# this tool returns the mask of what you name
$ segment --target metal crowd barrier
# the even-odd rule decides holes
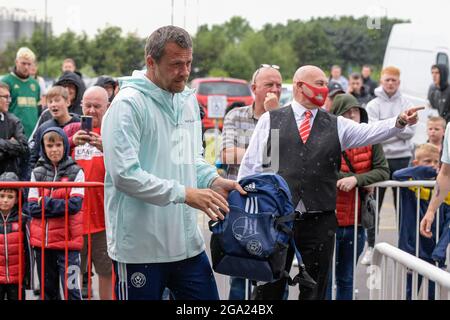
[[[42,194],[44,188],[65,188],[66,193],[65,198],[65,266],[64,289],[63,287],[65,301],[68,297],[68,250],[69,228],[68,197],[69,197],[68,188],[72,188],[76,187],[81,188],[104,187],[104,184],[99,182],[0,182],[0,188],[4,188],[19,189],[18,204],[18,212],[22,213],[23,209],[22,196],[22,188],[40,188]],[[45,230],[45,201],[41,200],[42,210],[41,224],[42,232],[41,263],[41,275],[40,288],[41,300],[45,299]],[[22,294],[23,286],[23,269],[22,252],[24,252],[23,241],[24,237],[22,227],[20,227],[19,236],[19,285],[18,289],[19,295],[19,300],[23,300],[25,298]],[[88,258],[87,262],[88,268],[88,299],[91,300],[91,247],[90,232],[88,235]],[[23,221],[22,214],[19,214],[18,220],[19,226],[23,226]],[[114,283],[113,281],[112,291],[114,300]],[[113,271],[112,279],[114,282],[114,269]],[[79,278],[77,283],[80,283]]]
[[[399,249],[396,249],[411,258],[409,265],[415,266],[419,259],[421,267],[424,263],[432,269],[426,268],[428,271],[424,274],[426,278],[427,274],[432,281],[444,276],[450,277],[450,273],[444,271],[418,258],[419,256],[419,243],[420,235],[419,231],[420,223],[420,192],[422,187],[433,188],[435,185],[435,181],[390,181],[379,182],[368,187],[375,187],[376,212],[375,217],[375,248],[376,255],[380,256],[380,246],[377,245],[379,238],[379,229],[380,211],[378,206],[379,200],[379,188],[397,187],[396,191],[395,228],[397,236],[399,235],[399,226],[400,192],[400,188],[417,187],[416,196],[417,200],[416,219],[416,248],[415,257]],[[356,188],[355,207],[354,233],[353,250],[353,290],[352,297],[355,301],[358,290],[356,287],[356,280],[357,262],[357,227],[359,223],[357,213],[359,201],[359,192]],[[335,259],[333,256],[332,267],[332,299],[336,299],[335,272]],[[413,276],[412,287],[412,298],[416,298],[418,285],[417,274]],[[436,215],[436,244],[439,240],[439,209]],[[202,213],[201,223],[204,231],[209,232],[207,225],[207,217]],[[367,267],[367,271],[371,272],[376,267],[377,259],[374,252],[373,265]],[[228,276],[224,282],[220,274],[221,281],[228,293],[229,286],[228,281]],[[369,292],[374,299],[375,297],[372,293],[372,288],[368,285]],[[439,290],[437,285],[435,297],[438,298]],[[423,282],[422,290],[426,289],[427,283]],[[397,262],[394,268],[399,268],[401,263]],[[381,268],[381,275],[385,274],[385,269]],[[425,270],[422,268],[415,273],[420,273]],[[395,276],[394,280],[398,282],[400,278]],[[372,280],[373,275],[369,275],[368,280]],[[400,297],[405,300],[405,295]],[[382,248],[385,248],[386,244],[383,244]],[[386,207],[386,197],[384,201]],[[404,282],[401,284],[407,286]],[[369,283],[364,281],[366,285]],[[381,294],[381,298],[385,297]],[[406,259],[404,255],[401,256]]]
[[[418,283],[418,276],[422,275],[422,300],[428,300],[429,292],[429,281],[435,282],[435,300],[440,300],[443,293],[446,300],[450,300],[450,273],[447,272],[425,261],[395,247],[386,243],[380,243],[375,246],[372,264],[375,271],[373,275],[375,277],[373,285],[370,289],[370,300],[393,300],[406,300],[406,281],[408,272],[412,272],[412,277],[413,287],[411,297],[412,300],[418,300],[418,295],[417,285]],[[391,283],[390,289],[387,280],[390,272],[394,280],[389,283]],[[388,268],[389,261],[392,261],[392,268]],[[392,292],[389,298],[389,288]],[[443,288],[446,292],[442,292]]]
[[[400,230],[399,226],[400,194],[400,188],[411,187],[417,187],[416,194],[417,201],[416,218],[416,235],[415,256],[410,255],[415,260],[417,259],[433,268],[430,270],[439,270],[439,274],[445,273],[450,279],[450,273],[444,271],[420,259],[419,258],[419,243],[420,235],[419,231],[420,225],[420,192],[422,187],[434,188],[435,184],[435,181],[392,181],[390,180],[366,186],[375,188],[376,202],[375,227],[375,242],[376,244],[379,231],[379,219],[380,215],[379,204],[379,188],[397,187],[396,192],[396,209],[395,216],[396,220],[395,227],[398,235]],[[356,287],[357,251],[357,237],[358,215],[359,193],[358,188],[356,188],[355,207],[354,233],[353,250],[353,286],[352,299],[355,300],[358,290]],[[335,266],[335,256],[333,256],[332,265],[332,299],[336,299]],[[417,271],[413,278],[412,285],[412,293],[414,298],[418,288]],[[439,209],[436,214],[436,244],[439,240]],[[438,295],[438,289],[436,286],[436,298]],[[385,269],[381,269],[381,273],[384,274]],[[408,255],[407,253],[399,249],[396,249]],[[336,242],[335,244],[335,251],[336,249]]]

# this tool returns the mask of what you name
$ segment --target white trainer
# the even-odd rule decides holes
[[[361,264],[364,265],[371,265],[372,261],[373,253],[374,249],[372,247],[368,247],[362,259],[361,260]]]

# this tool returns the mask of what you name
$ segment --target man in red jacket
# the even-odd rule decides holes
[[[102,119],[109,105],[109,101],[107,92],[104,88],[97,86],[93,86],[84,93],[82,103],[82,109],[84,116],[92,116],[93,127],[92,131],[87,132],[81,129],[81,123],[74,123],[64,128],[65,131],[69,138],[72,156],[79,166],[84,169],[86,181],[93,182],[104,182],[105,172],[103,157],[103,150],[102,139],[100,133]],[[85,194],[85,199],[83,203],[83,222],[84,246],[81,255],[81,269],[84,273],[84,284],[90,282],[90,276],[91,272],[90,267],[92,261],[99,279],[99,295],[101,300],[110,300],[112,291],[111,285],[112,263],[107,253],[104,212],[104,192],[103,188],[87,188]]]

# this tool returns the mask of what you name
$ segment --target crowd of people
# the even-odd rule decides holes
[[[313,288],[300,285],[299,299],[325,299],[331,296],[331,265],[335,249],[337,299],[351,299],[353,290],[353,238],[357,231],[357,260],[362,253],[367,239],[368,248],[362,262],[369,264],[375,241],[375,225],[366,229],[354,225],[356,211],[361,222],[361,208],[355,208],[356,188],[362,198],[373,193],[370,184],[391,179],[402,180],[437,179],[438,192],[423,188],[420,257],[427,261],[443,263],[448,242],[449,203],[441,204],[450,190],[448,145],[447,115],[448,69],[445,65],[432,66],[433,84],[430,88],[429,102],[441,115],[427,120],[428,143],[416,147],[411,142],[422,106],[413,106],[400,92],[400,70],[393,66],[382,69],[379,86],[372,78],[370,65],[345,79],[339,66],[332,66],[329,78],[317,66],[300,66],[293,75],[293,100],[288,106],[279,107],[283,79],[278,66],[263,64],[253,74],[250,85],[255,99],[252,105],[230,108],[224,119],[220,160],[226,168],[224,177],[203,158],[201,112],[193,91],[187,85],[192,65],[193,44],[190,35],[182,28],[167,26],[152,32],[145,46],[146,71],[135,71],[118,82],[110,77],[100,77],[95,85],[87,89],[73,59],[64,59],[61,75],[49,90],[36,74],[36,57],[29,48],[21,48],[17,53],[14,69],[0,80],[0,181],[63,182],[103,182],[105,187],[60,187],[23,189],[20,213],[18,189],[0,187],[0,212],[3,219],[0,241],[0,299],[25,298],[25,291],[19,292],[19,278],[23,289],[34,286],[29,277],[36,267],[43,299],[56,300],[64,298],[78,300],[91,296],[92,265],[98,277],[100,299],[112,299],[112,291],[119,300],[149,299],[158,300],[169,290],[171,299],[219,300],[216,283],[197,222],[198,209],[214,221],[223,220],[229,209],[226,196],[233,190],[247,194],[237,181],[255,173],[270,172],[280,174],[289,185],[295,207],[301,203],[305,210],[294,226],[294,241],[289,248],[285,269],[288,273],[299,250],[305,267],[317,285]],[[415,251],[415,221],[412,217],[415,189],[402,190],[399,247],[408,252]],[[286,298],[287,278],[255,286],[252,297],[258,300]],[[245,299],[245,279],[231,278],[230,299]],[[436,246],[435,212],[440,205],[440,241]],[[45,266],[45,279],[41,279],[42,259]],[[380,209],[385,191],[380,190]],[[81,122],[89,118],[91,128]],[[442,153],[442,167],[439,171],[439,159]]]

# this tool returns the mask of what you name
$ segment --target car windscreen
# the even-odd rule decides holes
[[[199,84],[198,94],[203,95],[224,95],[233,97],[244,96],[251,96],[251,92],[248,85],[240,83],[226,82],[222,82],[216,81],[218,82],[204,82]]]

